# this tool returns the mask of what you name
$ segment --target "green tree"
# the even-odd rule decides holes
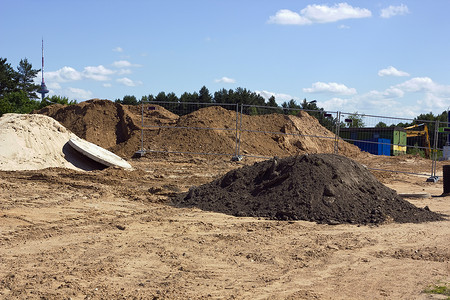
[[[213,99],[209,91],[206,87],[207,86],[203,86],[199,91],[198,96],[198,102],[203,103],[212,103],[213,101]]]
[[[151,94],[150,94],[147,96],[145,95],[141,97],[140,103],[145,102],[150,102],[155,101],[155,99],[153,95]]]
[[[69,98],[56,95],[52,95],[51,97],[45,97],[44,100],[39,103],[38,108],[40,109],[46,107],[46,106],[54,104],[71,105],[77,104],[78,103],[74,100],[69,100]]]
[[[316,100],[308,101],[307,100],[305,97],[303,101],[301,104],[301,108],[307,110],[319,110],[319,109],[316,103],[317,103]]]
[[[222,104],[223,103],[232,103],[229,99],[229,92],[232,92],[232,90],[229,90],[229,91],[223,88],[223,89],[220,90],[215,92],[214,94],[213,101],[216,103]]]
[[[277,104],[274,96],[273,95],[268,99],[267,106],[274,107],[278,107],[278,104]]]
[[[189,104],[187,103],[194,103],[198,101],[199,96],[197,92],[192,93],[184,92],[179,98],[178,115],[184,115],[192,112],[199,108],[197,105]]]
[[[5,113],[29,113],[34,110],[39,108],[39,102],[28,98],[28,97],[25,91],[19,90],[20,91],[11,92],[0,98],[0,115],[3,115]]]
[[[185,92],[180,96],[180,99],[179,99],[181,103],[191,103],[196,102],[199,96],[195,91],[195,93],[191,93]]]
[[[0,97],[0,117],[4,114],[13,112],[14,108],[12,104],[4,97]]]
[[[171,102],[179,102],[179,100],[175,93],[173,92],[171,92],[167,94],[166,97],[166,101]]]
[[[4,96],[8,93],[15,91],[17,86],[17,76],[15,71],[8,62],[6,58],[0,58],[0,98]]]
[[[349,118],[346,118],[352,121],[350,122],[346,122],[345,125],[346,127],[350,128],[361,128],[365,127],[364,120],[363,122],[363,117],[356,112],[355,113],[347,117]]]
[[[264,106],[265,102],[264,98],[260,95],[254,92],[252,92],[244,88],[240,87],[239,87],[235,89],[234,95],[235,103],[250,105]]]
[[[375,125],[375,128],[384,128],[388,127],[387,124],[381,121]]]
[[[296,115],[301,108],[301,106],[297,104],[295,100],[292,99],[287,102],[286,101],[282,103],[282,107],[284,111],[284,114],[289,114]]]
[[[155,99],[155,101],[160,102],[167,102],[167,97],[165,92],[162,91],[158,93]]]
[[[36,93],[40,87],[40,85],[34,83],[34,79],[40,70],[32,68],[32,64],[28,62],[27,58],[20,61],[16,74],[17,78],[17,88],[24,91],[30,99],[34,99],[38,98]]]
[[[122,104],[129,105],[137,105],[138,103],[137,98],[133,95],[126,95],[123,97]]]

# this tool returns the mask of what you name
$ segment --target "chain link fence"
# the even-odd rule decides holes
[[[210,103],[150,102],[143,102],[141,106],[142,112],[141,137],[140,154],[151,152],[223,156],[236,160],[240,160],[245,157],[268,158],[275,156],[289,156],[305,152],[346,154],[349,148],[347,143],[357,146],[360,150],[379,156],[398,156],[398,160],[378,160],[368,167],[377,170],[407,173],[428,176],[431,181],[438,181],[438,161],[442,159],[444,146],[448,143],[448,133],[442,129],[450,127],[448,123],[436,121],[419,120],[334,111],[332,112],[263,106],[236,104]],[[414,172],[403,166],[412,155],[426,158]]]

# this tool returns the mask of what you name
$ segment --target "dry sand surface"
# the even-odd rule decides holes
[[[424,177],[397,173],[373,172],[380,182],[400,193],[430,193],[433,198],[405,199],[419,208],[428,206],[431,211],[446,215],[442,221],[415,223],[398,223],[391,221],[376,225],[343,224],[331,225],[305,221],[286,221],[270,220],[259,217],[240,217],[188,207],[172,206],[172,199],[194,186],[210,183],[234,169],[253,164],[257,160],[248,158],[238,162],[231,162],[228,157],[215,157],[157,154],[131,160],[130,154],[138,148],[138,118],[131,109],[93,100],[69,109],[81,115],[62,125],[79,136],[111,150],[127,159],[136,170],[130,171],[114,168],[86,172],[61,166],[35,170],[0,170],[0,299],[438,299],[438,296],[423,293],[426,287],[450,284],[450,196],[439,197],[443,190],[442,181],[427,184]],[[360,154],[351,146],[343,144],[349,156],[368,166],[397,166],[400,170],[420,172],[427,171],[429,163],[417,157],[409,156],[390,158]],[[277,141],[269,137],[242,146],[250,153],[265,145],[257,144],[266,141],[269,148],[282,154],[301,152],[318,151],[306,140],[281,139]],[[153,121],[157,124],[172,124],[176,122],[197,122],[198,114],[179,118],[161,110]],[[271,123],[288,131],[302,129],[301,119],[308,120],[308,115],[292,121],[285,119]],[[160,137],[156,130],[151,139],[164,147],[184,135]],[[65,107],[49,107],[47,113],[72,116]],[[100,134],[85,129],[90,126],[102,128],[113,126],[114,130]],[[246,122],[257,124],[256,120],[248,118]],[[102,113],[108,119],[102,123]],[[229,138],[221,132],[223,140]]]
[[[79,170],[91,170],[101,168],[98,164],[81,156],[68,145],[68,141],[72,138],[76,136],[58,122],[52,118],[44,115],[34,114],[29,115],[17,114],[5,114],[0,119],[0,170],[37,170],[46,168],[57,167],[67,168]]]
[[[0,172],[1,215],[0,220],[0,298],[93,299],[137,298],[152,299],[389,299],[433,299],[422,291],[430,285],[448,283],[450,279],[450,220],[416,224],[391,223],[378,226],[338,225],[332,226],[303,221],[290,222],[238,217],[191,208],[177,208],[167,204],[167,197],[196,185],[207,183],[240,164],[196,158],[179,157],[163,159],[141,159],[132,163],[138,170],[130,172],[109,168],[102,171],[84,172],[65,169],[49,169],[38,171]],[[425,183],[423,179],[399,174],[395,181],[389,180],[388,185],[401,192],[428,192],[435,196],[442,194],[442,184]],[[426,199],[408,199],[418,207],[428,206],[432,211],[450,214],[450,197],[437,197]]]

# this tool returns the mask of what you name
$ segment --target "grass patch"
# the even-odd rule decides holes
[[[424,290],[425,293],[432,294],[438,294],[448,296],[447,299],[450,299],[450,284],[445,284],[443,285],[436,285],[428,288]]]

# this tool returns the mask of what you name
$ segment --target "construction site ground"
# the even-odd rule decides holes
[[[332,226],[303,221],[290,222],[238,217],[204,211],[194,208],[175,208],[167,202],[168,196],[187,190],[191,186],[206,183],[247,162],[231,162],[226,159],[213,159],[178,155],[136,159],[130,163],[138,170],[132,171],[110,168],[100,171],[87,172],[57,168],[34,171],[0,171],[0,214],[0,299],[133,299],[355,299],[435,299],[433,295],[423,293],[429,286],[449,284],[450,279],[450,220],[416,224],[401,224],[393,223],[376,226],[338,225]],[[435,197],[442,194],[442,182],[428,184],[423,177],[388,173],[392,176],[379,176],[382,182],[401,193],[430,193],[433,197],[425,199],[407,199],[419,207],[427,206],[433,211],[450,215],[450,197]]]
[[[427,176],[371,170],[378,180],[399,193],[432,195],[427,198],[404,198],[415,205],[443,215],[445,220],[419,223],[399,223],[391,220],[377,225],[345,224],[329,225],[306,221],[279,221],[256,217],[241,217],[189,207],[174,206],[171,200],[174,196],[222,177],[229,171],[262,160],[248,157],[256,153],[267,156],[291,156],[309,153],[333,152],[333,135],[305,112],[295,116],[243,116],[242,121],[248,130],[269,127],[268,131],[298,135],[274,135],[268,133],[244,136],[240,147],[245,157],[242,161],[232,162],[230,156],[149,153],[142,158],[130,158],[140,145],[139,121],[141,117],[139,107],[125,107],[106,100],[93,100],[70,106],[51,106],[37,113],[52,117],[60,123],[30,115],[1,122],[0,173],[0,299],[381,299],[444,299],[448,296],[425,293],[427,289],[437,286],[450,288],[450,196],[442,196],[444,181],[426,182]],[[205,109],[180,117],[162,109],[145,110],[145,123],[161,126],[146,133],[145,147],[154,146],[166,151],[188,151],[201,145],[203,151],[224,153],[233,148],[235,137],[232,131],[170,131],[165,125],[220,128],[233,128],[232,113],[219,108]],[[133,172],[112,167],[101,170],[85,171],[76,168],[83,165],[72,157],[73,166],[67,160],[70,154],[64,145],[71,132],[126,159],[134,168]],[[340,141],[338,152],[370,168],[430,174],[432,161],[415,156],[382,157],[360,152],[355,146]],[[437,162],[437,171],[440,176],[445,162]],[[322,135],[325,139],[310,138],[310,135]]]

